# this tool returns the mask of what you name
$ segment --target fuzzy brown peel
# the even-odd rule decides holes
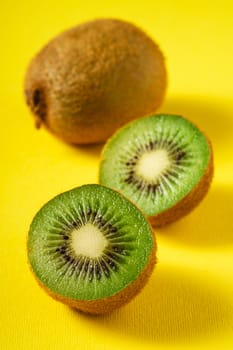
[[[100,19],[80,25],[61,34],[47,44],[33,59],[29,65],[25,79],[25,89],[26,101],[35,117],[37,126],[43,125],[50,131],[68,143],[83,144],[103,142],[118,128],[131,120],[154,112],[162,102],[165,93],[166,83],[166,74],[164,58],[156,43],[137,27],[127,22],[111,19]]]

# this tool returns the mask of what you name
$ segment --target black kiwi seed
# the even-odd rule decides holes
[[[155,143],[151,141],[150,140],[149,146],[150,144],[150,149],[153,149],[155,145]]]
[[[78,220],[74,221],[73,221],[71,225],[74,229],[75,228],[79,226],[80,226],[81,222]]]
[[[116,262],[122,262],[120,263],[124,262],[124,258],[120,252],[116,253],[108,253],[108,256],[113,260]]]
[[[95,275],[98,281],[99,279],[100,281],[102,274],[101,276],[101,272],[100,267],[98,263],[96,263],[95,268]]]
[[[103,229],[103,228],[105,224],[101,221],[99,221],[97,222],[97,226],[99,229]]]
[[[60,249],[60,253],[63,254],[65,253],[66,249],[66,247],[62,246]]]
[[[117,228],[112,225],[113,224],[108,224],[107,229],[109,233],[113,233],[117,232]]]
[[[84,266],[84,270],[86,274],[88,271],[89,266],[90,262],[91,261],[86,261]]]
[[[80,213],[80,215],[83,223],[87,222],[86,221],[86,217],[83,211]]]
[[[170,170],[166,173],[165,174],[165,175],[176,178],[178,179],[179,177],[179,173],[175,173],[177,172]]]
[[[102,220],[102,217],[100,216],[98,216],[95,221],[97,224],[101,224]]]
[[[116,271],[117,269],[117,265],[111,260],[110,259],[108,263],[112,270]]]
[[[108,269],[107,265],[106,265],[104,260],[102,259],[100,263],[103,271],[106,277],[110,277],[109,269]]]
[[[84,263],[84,258],[83,257],[79,259],[78,262],[77,266],[74,267],[76,267],[76,271],[78,277],[82,271],[82,270]]]
[[[89,281],[92,281],[94,277],[95,273],[94,261],[91,261],[89,265],[89,277],[88,275]]]
[[[75,261],[75,258],[73,258],[70,262],[71,265],[74,265]]]
[[[142,180],[138,182],[136,186],[138,190],[143,189],[144,185],[144,182]]]
[[[94,263],[91,259],[89,266],[89,272],[91,275],[94,271]]]
[[[182,151],[179,151],[177,155],[176,156],[176,161],[180,161],[183,157],[184,159],[184,157],[186,153]]]
[[[96,274],[100,274],[100,266],[98,261],[96,259],[94,262],[94,269]]]
[[[134,178],[133,175],[131,175],[125,179],[125,182],[129,184],[132,183]]]
[[[90,283],[93,279],[94,277],[94,274],[90,272],[90,269],[89,272],[88,279]]]

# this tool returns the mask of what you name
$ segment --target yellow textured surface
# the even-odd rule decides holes
[[[233,72],[232,68],[233,56],[232,40],[233,36],[233,6],[231,1],[154,1],[108,0],[104,1],[76,0],[47,1],[9,0],[0,3],[1,29],[0,33],[1,53],[0,58],[1,80],[0,92],[1,98],[1,195],[0,304],[0,349],[14,350],[65,349],[101,350],[108,349],[233,349],[233,159],[232,155],[233,143]],[[78,313],[51,299],[38,287],[27,266],[26,239],[28,228],[35,213],[49,199],[59,193],[76,186],[97,181],[100,147],[72,147],[64,144],[44,130],[36,131],[29,112],[24,103],[22,89],[24,72],[32,55],[52,37],[64,29],[89,19],[109,16],[130,20],[142,27],[158,42],[166,57],[169,76],[169,84],[166,99],[160,110],[164,112],[181,113],[196,123],[212,140],[215,156],[215,176],[211,190],[206,198],[191,215],[168,227],[157,230],[158,252],[159,263],[149,284],[137,298],[127,306],[110,315],[102,317],[91,317]]]

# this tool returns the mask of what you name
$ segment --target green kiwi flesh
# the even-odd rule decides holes
[[[135,25],[121,20],[107,19],[96,20],[81,24],[62,33],[53,39],[44,47],[38,53],[31,61],[26,73],[24,86],[26,101],[34,117],[37,128],[42,126],[66,142],[76,144],[86,144],[103,142],[118,128],[131,120],[154,112],[162,102],[166,87],[166,72],[164,58],[162,53],[157,45],[151,38]]]
[[[103,150],[99,178],[100,183],[120,191],[137,205],[150,219],[154,226],[161,226],[171,222],[185,215],[199,203],[208,190],[213,174],[213,161],[212,150],[209,142],[200,130],[188,120],[180,116],[159,114],[139,119],[130,123],[121,129],[108,141]]]
[[[60,194],[44,205],[34,218],[30,227],[28,238],[28,254],[31,267],[40,285],[54,298],[88,313],[100,313],[109,312],[127,302],[144,286],[152,272],[155,262],[155,243],[150,226],[142,213],[137,208],[118,192],[100,185],[85,185]]]

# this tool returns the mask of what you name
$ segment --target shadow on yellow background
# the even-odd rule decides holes
[[[134,337],[136,341],[144,341],[156,343],[182,343],[188,341],[197,341],[209,337],[214,337],[224,331],[230,330],[233,326],[233,306],[225,295],[220,294],[214,286],[217,282],[208,278],[206,282],[192,271],[174,266],[160,264],[157,268],[150,282],[140,295],[128,305],[109,315],[99,317],[87,316],[74,310],[70,310],[76,318],[81,318],[83,322],[86,321],[91,328],[96,327],[105,332],[113,332],[120,337]]]
[[[179,95],[177,96],[167,97],[160,109],[159,113],[169,113],[182,115],[189,119],[199,127],[213,143],[214,151],[218,151],[218,147],[223,146],[227,142],[232,140],[233,133],[232,124],[232,119],[231,100],[213,96],[204,97],[206,96]],[[227,151],[232,151],[225,149],[221,157],[225,158]]]
[[[183,116],[190,120],[200,128],[212,142],[215,151],[218,151],[220,146],[221,150],[227,142],[232,142],[233,133],[232,120],[231,101],[227,99],[219,98],[208,96],[208,98],[203,96],[187,95],[169,96],[168,94],[159,110],[154,113],[159,113],[178,114]],[[99,158],[103,145],[71,146],[86,154],[91,154]],[[232,151],[231,149],[225,149],[221,157],[225,158],[228,153]]]
[[[233,207],[233,188],[230,188],[221,186],[213,185],[203,202],[190,214],[184,218],[171,225],[154,230],[158,233],[165,236],[172,242],[178,244],[182,244],[209,249],[215,246],[217,248],[226,246],[228,248],[233,247],[233,223],[232,219]]]

